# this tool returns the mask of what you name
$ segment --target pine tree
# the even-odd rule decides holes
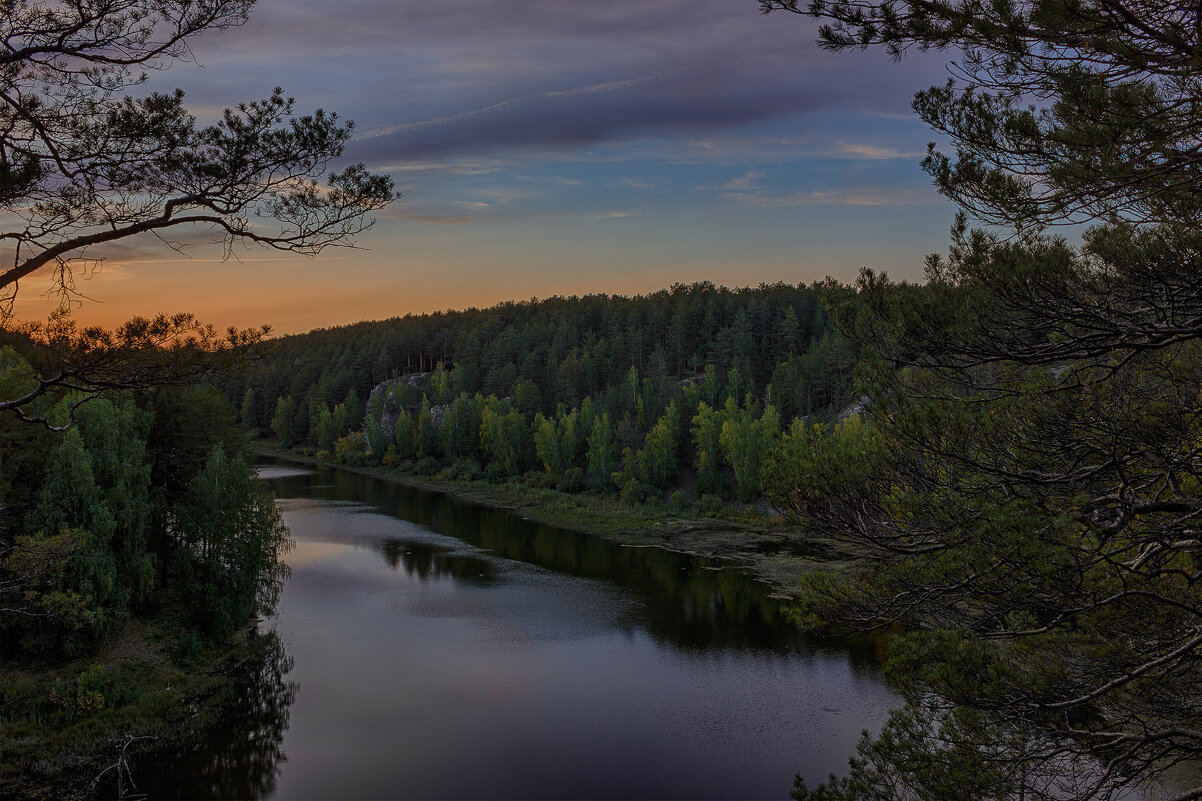
[[[794,521],[848,548],[863,560],[861,571],[810,575],[802,587],[802,617],[859,626],[900,625],[906,632],[891,639],[889,666],[904,700],[877,737],[865,740],[848,776],[812,790],[800,783],[795,797],[812,799],[1099,798],[1138,794],[1169,767],[1201,755],[1202,596],[1196,521],[1202,512],[1195,457],[1202,416],[1202,234],[1202,163],[1195,155],[1202,131],[1198,6],[1180,3],[890,2],[768,0],[763,5],[822,16],[821,42],[834,51],[877,45],[900,57],[910,49],[957,48],[963,52],[948,83],[919,93],[913,107],[955,150],[950,156],[932,147],[924,164],[942,191],[976,219],[1002,226],[1000,231],[973,231],[958,218],[947,257],[929,259],[927,287],[897,285],[866,271],[853,293],[831,292],[833,323],[882,357],[864,377],[871,397],[862,421],[829,428],[794,428],[770,470],[774,503]],[[1062,221],[1090,223],[1076,246],[1043,232]],[[1175,797],[1202,798],[1198,783]]]

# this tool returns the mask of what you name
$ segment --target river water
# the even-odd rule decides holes
[[[797,773],[813,784],[845,769],[861,730],[878,728],[894,699],[880,678],[869,647],[802,637],[786,623],[765,588],[739,572],[661,549],[628,547],[530,522],[504,511],[482,508],[445,496],[326,468],[303,469],[282,464],[261,466],[298,545],[288,558],[292,571],[275,616],[261,623],[268,645],[241,702],[210,741],[174,758],[140,788],[162,798],[383,799],[786,798]]]

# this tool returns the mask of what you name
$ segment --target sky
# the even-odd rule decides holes
[[[95,274],[77,286],[89,299],[75,313],[80,322],[113,325],[135,314],[188,311],[220,327],[269,324],[279,333],[551,295],[636,294],[702,279],[729,286],[853,279],[865,265],[904,279],[921,279],[923,256],[944,249],[955,208],[937,194],[919,164],[933,134],[908,108],[915,91],[947,80],[943,58],[931,54],[892,62],[882,52],[825,53],[816,46],[817,25],[809,19],[780,12],[762,16],[757,0],[552,0],[260,0],[246,25],[192,40],[195,61],[152,74],[149,89],[183,88],[192,111],[203,120],[240,101],[264,97],[279,85],[303,113],[321,107],[357,123],[346,157],[391,175],[402,195],[351,248],[333,248],[312,259],[250,247],[227,258],[203,237],[186,237],[186,258],[152,237],[112,248]],[[46,301],[32,284],[22,288],[19,314],[43,317]]]

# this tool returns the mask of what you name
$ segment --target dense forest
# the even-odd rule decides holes
[[[6,614],[0,618],[0,655],[76,656],[94,649],[115,624],[173,594],[189,598],[187,625],[192,636],[220,635],[243,623],[255,609],[270,606],[284,575],[280,556],[288,537],[268,496],[256,487],[234,411],[213,387],[199,384],[89,397],[66,391],[42,398],[51,426],[34,426],[9,416],[0,421],[5,457],[0,466],[0,495],[3,505],[5,559],[0,595]],[[0,352],[2,390],[16,395],[31,382],[31,366],[8,346]]]
[[[318,331],[258,345],[258,361],[220,382],[246,429],[277,438],[280,444],[348,463],[379,462],[429,474],[449,469],[451,477],[497,481],[534,473],[528,480],[567,490],[620,491],[627,500],[643,501],[675,489],[687,496],[754,501],[761,495],[760,464],[781,430],[794,418],[825,420],[849,406],[856,346],[832,328],[819,302],[820,287],[778,284],[733,290],[699,282],[637,297],[597,295],[506,303],[487,309],[436,313]]]
[[[0,794],[42,792],[41,779],[62,793],[79,791],[98,773],[94,760],[108,743],[95,732],[132,723],[143,733],[160,731],[168,716],[184,716],[197,699],[164,691],[164,685],[190,686],[172,662],[186,667],[210,646],[224,653],[230,635],[273,607],[288,571],[282,559],[292,542],[273,501],[257,482],[234,411],[215,388],[193,380],[132,391],[85,394],[71,390],[48,392],[23,409],[44,419],[45,425],[32,424],[10,413],[0,418],[0,661],[6,671],[0,686],[0,722],[6,730],[0,780]],[[35,368],[39,347],[16,338],[0,350],[0,393],[19,398],[37,385]],[[129,646],[133,618],[156,632],[157,645]],[[144,654],[162,651],[171,661],[163,664]]]

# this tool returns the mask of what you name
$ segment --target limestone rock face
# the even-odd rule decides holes
[[[399,401],[403,385],[425,390],[431,372],[423,372],[410,374],[396,379],[389,379],[379,383],[371,390],[366,407],[373,408],[378,393],[383,393],[381,409],[380,428],[383,435],[390,441],[395,438],[395,428],[402,407]],[[445,407],[440,405],[431,407],[431,416],[433,427],[437,430],[441,425]]]

